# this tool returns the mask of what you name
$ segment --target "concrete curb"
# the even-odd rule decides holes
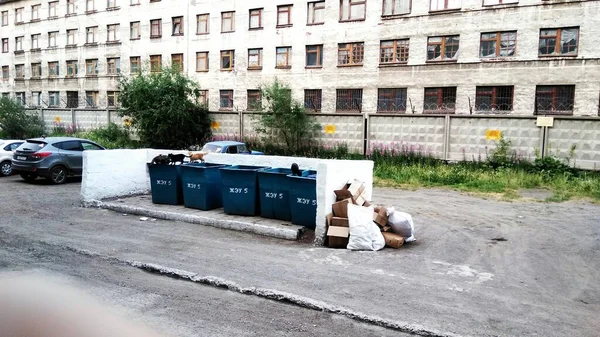
[[[160,219],[185,222],[190,223],[210,226],[219,228],[251,233],[270,237],[288,240],[298,240],[304,230],[296,226],[289,228],[280,228],[247,222],[228,220],[224,220],[213,218],[189,214],[184,214],[175,212],[154,210],[111,202],[95,201],[87,204],[122,213],[141,215]]]

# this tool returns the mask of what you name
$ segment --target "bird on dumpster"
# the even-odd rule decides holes
[[[292,174],[296,176],[302,176],[301,172],[298,165],[295,163],[293,163],[291,167]]]

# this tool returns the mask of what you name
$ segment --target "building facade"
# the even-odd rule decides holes
[[[294,98],[303,101],[308,109],[325,113],[409,113],[598,115],[600,95],[600,2],[588,0],[314,0],[225,0],[221,1],[135,0],[0,0],[1,25],[0,36],[2,42],[0,94],[18,99],[29,107],[118,107],[118,81],[121,76],[131,76],[143,68],[158,72],[161,66],[174,65],[197,80],[210,110],[249,111],[260,98],[259,88],[277,78],[291,87]]]

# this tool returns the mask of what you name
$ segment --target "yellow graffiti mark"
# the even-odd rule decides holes
[[[58,123],[62,122],[61,121],[60,117],[56,116],[58,117],[55,117],[54,122]]]
[[[329,124],[324,126],[324,132],[327,134],[334,134],[336,131],[336,126],[331,124]]]
[[[499,130],[486,130],[486,139],[489,140],[498,140],[501,138],[502,134],[503,133]]]
[[[211,124],[211,128],[216,129],[220,129],[220,125],[219,122],[215,121],[214,120]]]

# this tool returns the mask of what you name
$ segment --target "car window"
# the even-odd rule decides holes
[[[238,148],[238,153],[244,153],[248,152],[247,147],[244,145],[239,145],[237,146]]]
[[[34,152],[38,151],[45,147],[47,144],[46,142],[31,140],[29,140],[22,144],[16,149],[19,151],[23,151],[30,152],[28,151]]]
[[[227,153],[232,154],[236,154],[238,153],[237,149],[238,150],[237,146],[229,146],[227,149]]]
[[[53,144],[54,147],[64,150],[71,151],[82,151],[81,143],[78,141],[63,141],[65,142],[61,142]]]
[[[13,151],[17,149],[21,144],[24,144],[21,142],[16,142],[18,143],[14,143],[10,144],[6,147],[5,148],[6,151]]]
[[[81,142],[82,146],[84,151],[89,150],[101,150],[103,149],[94,144],[86,142]]]
[[[220,153],[221,151],[221,147],[213,144],[205,144],[202,149],[201,152],[214,153]]]

